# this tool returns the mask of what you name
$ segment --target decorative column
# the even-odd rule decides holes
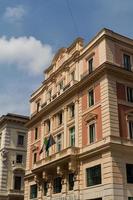
[[[64,149],[67,148],[68,145],[66,144],[68,143],[67,138],[67,106],[64,106]]]
[[[34,177],[34,181],[36,182],[38,189],[38,194],[37,197],[38,195],[38,200],[42,200],[42,183],[40,178],[36,175]]]
[[[75,100],[75,147],[76,147],[80,146],[78,144],[78,134],[79,126],[78,128],[79,120],[79,115],[78,111],[79,101],[78,96]]]
[[[74,174],[74,179],[73,177],[74,183],[74,197],[77,199],[79,199],[79,182],[80,178],[78,172],[79,174],[79,170],[78,161],[77,163],[76,159],[73,158],[71,161],[71,163],[70,161],[68,167],[70,168],[68,168],[70,172]]]
[[[61,177],[62,179],[62,191],[61,189],[62,197],[64,197],[65,198],[67,190],[67,180],[65,175],[63,171],[60,166],[57,166],[57,175]]]
[[[47,199],[49,200],[53,199],[51,198],[52,192],[52,183],[51,178],[48,183],[48,190],[47,195]]]

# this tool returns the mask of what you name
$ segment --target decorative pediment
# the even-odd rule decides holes
[[[52,65],[53,65],[59,60],[63,57],[64,53],[68,50],[66,48],[63,48],[59,49],[57,53],[55,55],[52,61]]]
[[[84,121],[87,123],[93,120],[96,120],[97,116],[97,114],[91,113],[87,113],[85,117],[84,116]]]

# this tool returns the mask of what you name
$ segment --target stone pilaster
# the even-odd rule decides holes
[[[67,106],[64,106],[64,149],[67,148],[67,142],[68,144],[67,137]]]
[[[78,116],[79,110],[78,105],[79,107],[79,101],[78,96],[75,101],[75,146],[78,147],[78,140],[79,136],[78,138],[79,131],[78,120],[79,122]]]

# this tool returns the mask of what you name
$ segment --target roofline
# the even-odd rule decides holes
[[[115,36],[118,36],[120,41],[121,39],[122,41],[122,38],[127,40],[131,42],[132,42],[132,46],[133,44],[133,39],[129,38],[130,37],[125,36],[113,31],[113,30],[106,28],[101,29],[97,34],[96,32],[96,35],[81,49],[82,53],[89,45],[93,46],[97,41],[98,40],[104,36],[109,36],[113,38],[115,38]],[[44,87],[44,82],[46,81],[43,81],[41,86],[31,94],[31,100],[35,94],[36,97],[35,93],[36,95],[36,92],[40,90],[40,89]],[[79,37],[75,39],[72,43],[67,49],[68,49],[78,41],[83,40],[83,39]],[[53,66],[51,65],[44,71],[46,71]]]
[[[11,121],[22,123],[24,124],[28,122],[29,121],[29,117],[24,115],[17,114],[13,113],[7,113],[6,115],[2,115],[0,118],[0,124],[1,126],[4,122]]]
[[[57,55],[58,57],[58,54],[62,51],[70,51],[70,49],[72,49],[74,45],[76,45],[77,42],[82,42],[85,40],[83,38],[79,37],[78,37],[74,40],[73,41],[67,48],[65,47],[63,47],[58,50],[57,51],[57,52],[54,57],[53,60]],[[52,64],[44,70],[44,73],[51,71],[50,70],[53,66],[53,62],[52,60]]]

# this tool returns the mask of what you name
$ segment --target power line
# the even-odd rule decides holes
[[[69,12],[72,19],[73,25],[76,33],[79,37],[79,34],[78,27],[73,15],[70,5],[69,0],[66,0],[67,7]]]

